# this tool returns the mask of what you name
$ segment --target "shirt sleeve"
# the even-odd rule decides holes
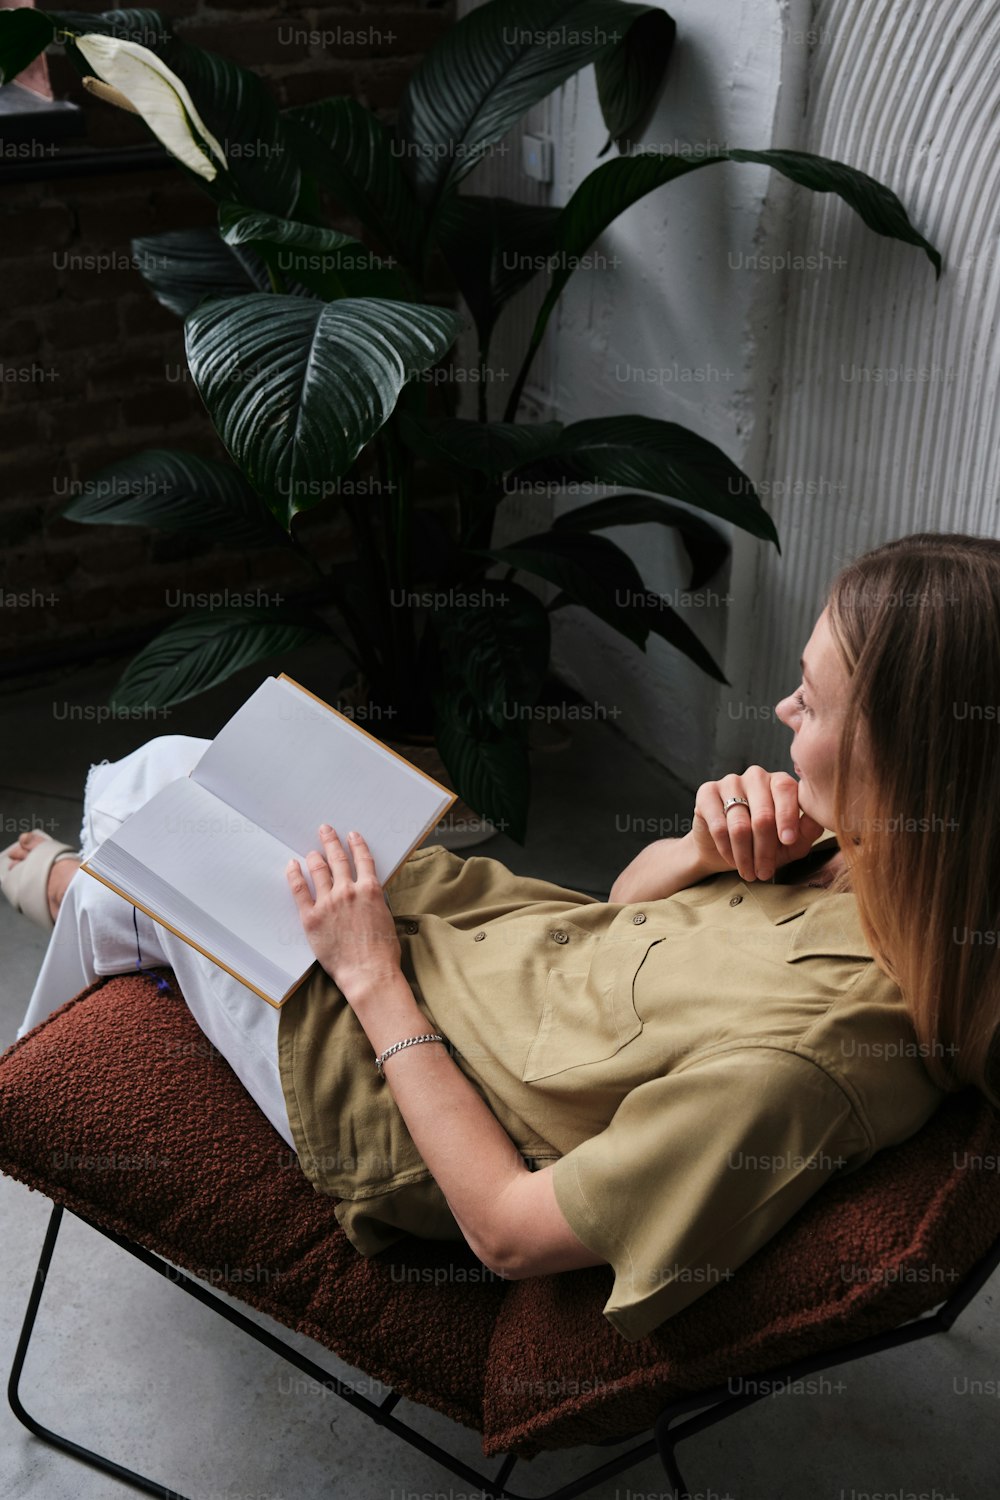
[[[612,1266],[616,1280],[603,1314],[628,1341],[637,1340],[721,1282],[773,1236],[824,1183],[843,1169],[855,1169],[872,1154],[873,1146],[843,1089],[815,1062],[779,1046],[753,1045],[712,1053],[632,1089],[602,1132],[576,1147],[552,1165],[556,1200],[578,1239]]]

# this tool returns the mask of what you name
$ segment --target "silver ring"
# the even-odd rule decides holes
[[[739,796],[734,796],[724,800],[723,805],[724,812],[727,816],[729,811],[734,805],[741,805],[746,806],[749,810],[749,802],[745,797]]]

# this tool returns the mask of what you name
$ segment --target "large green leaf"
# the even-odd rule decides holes
[[[54,24],[50,17],[24,4],[12,9],[0,9],[0,84],[10,83],[41,54],[53,39]]]
[[[393,150],[389,133],[379,120],[353,98],[332,98],[285,111],[282,118],[304,168],[353,215],[385,250],[399,257],[404,264],[416,268],[421,264],[423,249],[422,213]]]
[[[648,593],[645,601],[637,601],[633,608],[635,613],[642,616],[651,631],[665,640],[717,681],[726,686],[731,685],[721,669],[682,617],[671,607],[661,601],[653,602],[653,598]]]
[[[773,521],[760,503],[752,482],[716,445],[678,424],[635,414],[586,420],[566,426],[548,453],[512,472],[507,485],[513,491],[521,481],[534,490],[540,485],[629,486],[677,499],[717,516],[758,537],[773,541],[781,551]]]
[[[162,530],[209,532],[214,539],[238,546],[276,546],[287,539],[239,471],[229,465],[178,450],[148,449],[105,467],[88,480],[82,493],[63,510],[64,517],[82,523],[151,526]]]
[[[186,85],[204,123],[220,142],[226,153],[229,182],[222,182],[217,198],[233,196],[275,214],[291,213],[300,191],[300,171],[297,156],[277,108],[262,78],[227,58],[175,41],[155,50]]]
[[[637,645],[644,648],[648,628],[637,623],[616,596],[628,595],[630,600],[645,591],[641,578],[631,558],[606,538],[583,532],[549,533],[529,536],[509,545],[469,550],[473,554],[534,574],[555,584],[582,605],[619,630]]]
[[[821,193],[833,192],[852,208],[867,226],[877,234],[913,245],[923,250],[934,267],[936,280],[941,276],[942,262],[940,254],[912,225],[901,201],[888,187],[863,172],[837,161],[810,153],[777,149],[760,152],[731,147],[726,154],[731,161],[754,163],[769,166],[796,183]]]
[[[443,203],[434,225],[439,246],[476,323],[481,351],[487,351],[495,323],[505,304],[540,271],[549,267],[549,251],[560,210],[555,207],[525,204],[502,197],[494,198],[458,193]]]
[[[613,143],[623,150],[628,146],[631,137],[639,133],[648,121],[676,35],[675,22],[665,11],[653,10],[641,16],[627,30],[618,44],[595,61],[595,70],[600,106],[609,131],[608,141],[600,154],[604,155]]]
[[[770,166],[797,183],[820,192],[834,192],[859,214],[865,224],[877,233],[923,248],[939,277],[942,259],[935,248],[915,230],[895,193],[868,175],[840,162],[809,153],[778,150],[756,152],[734,148],[696,157],[651,151],[606,162],[587,176],[571,196],[553,227],[551,251],[555,266],[549,288],[534,325],[525,359],[505,409],[508,421],[513,419],[528,370],[559,296],[588,248],[623,211],[654,190],[691,172],[724,161],[749,162]]]
[[[649,595],[631,558],[608,539],[585,532],[539,533],[506,546],[469,550],[473,553],[533,574],[557,585],[574,603],[582,605],[644,650],[650,628],[662,636],[718,681],[726,680],[712,657],[682,619],[669,606],[650,606]]]
[[[691,561],[692,569],[688,587],[695,590],[717,573],[731,551],[727,541],[712,524],[699,515],[656,496],[635,494],[627,494],[601,498],[560,515],[553,522],[553,530],[594,530],[623,525],[654,523],[678,530]]]
[[[409,79],[398,112],[397,141],[408,174],[424,206],[435,207],[529,109],[581,68],[619,47],[626,31],[652,12],[659,20],[647,21],[647,31],[660,31],[662,65],[642,75],[630,68],[627,87],[620,82],[621,68],[606,82],[603,103],[609,102],[614,114],[606,122],[616,135],[628,135],[636,119],[644,118],[661,79],[673,26],[660,7],[615,0],[494,0],[468,13],[438,41]]]
[[[550,652],[550,615],[536,595],[510,580],[482,579],[476,586],[479,602],[436,608],[429,617],[442,651],[451,664],[454,676],[464,682],[478,708],[500,729],[509,729],[512,722],[518,722],[520,706],[535,704],[547,675]]]
[[[278,247],[291,246],[305,250],[331,252],[349,246],[361,250],[365,248],[356,237],[331,229],[273,215],[231,200],[219,207],[219,230],[222,238],[227,245],[260,242]]]
[[[283,286],[290,281],[298,282],[325,299],[346,296],[381,296],[402,299],[403,291],[398,274],[355,237],[335,230],[269,214],[235,202],[226,202],[219,207],[219,224],[222,240],[230,247],[255,245]]]
[[[637,600],[628,608],[636,620],[664,639],[720,683],[730,685],[728,680],[680,615],[650,589],[644,599]],[[547,607],[549,613],[577,602],[568,593],[559,592]]]
[[[290,217],[294,220],[314,224],[323,224],[324,218],[320,188],[314,174],[302,165],[300,160],[300,187],[299,194],[293,207],[290,211]],[[282,121],[286,134],[290,134],[288,118],[283,115]]]
[[[564,429],[561,423],[520,424],[476,421],[457,418],[424,419],[401,411],[399,418],[400,437],[407,446],[422,457],[448,468],[457,466],[482,473],[492,478],[553,451]]]
[[[166,707],[186,700],[223,681],[242,668],[275,653],[289,651],[312,640],[328,637],[331,633],[323,627],[282,615],[279,611],[222,609],[188,614],[166,628],[130,662],[114,690],[110,703],[113,708]]]
[[[170,231],[133,238],[131,243],[138,269],[160,303],[183,318],[207,298],[232,297],[262,289],[262,282],[266,285],[266,272],[260,262],[257,275],[223,243],[217,231],[208,227]]]
[[[405,383],[440,359],[457,337],[463,321],[454,311],[407,303],[352,298],[323,303],[279,295],[256,294],[206,303],[189,315],[185,325],[188,365],[224,445],[287,530],[297,512],[312,508],[330,497],[332,482],[344,475],[363,447],[387,420]]]

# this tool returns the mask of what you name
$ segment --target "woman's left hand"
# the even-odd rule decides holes
[[[314,901],[297,859],[290,860],[286,872],[307,940],[320,963],[348,999],[391,978],[401,970],[401,947],[396,935],[394,918],[384,899],[371,852],[359,833],[349,838],[358,879],[353,878],[347,854],[336,832],[326,823],[319,830],[325,853],[310,851],[305,858],[317,892]]]

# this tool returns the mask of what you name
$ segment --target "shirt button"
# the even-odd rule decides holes
[[[646,921],[646,917],[644,913],[639,913],[633,916],[632,920],[635,925],[640,925]]]
[[[408,921],[405,926],[405,932],[408,934],[415,934],[419,931],[418,923],[414,921]]]
[[[474,941],[480,941],[485,939],[486,935],[485,931],[480,931],[475,934]]]
[[[553,940],[559,943],[565,943],[569,940],[567,934],[561,930],[554,930],[551,934]]]
[[[736,895],[730,899],[730,905],[735,906],[739,905],[743,899],[743,895]]]

